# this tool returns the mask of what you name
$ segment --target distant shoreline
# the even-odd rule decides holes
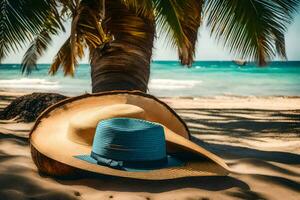
[[[180,109],[188,107],[193,108],[203,107],[211,109],[225,108],[228,109],[250,109],[273,110],[300,110],[300,96],[238,96],[230,96],[200,97],[164,97],[156,96],[168,104],[175,109]],[[0,103],[7,105],[8,101],[5,101],[5,99],[14,99],[18,97],[32,93],[33,92],[9,91],[4,91],[0,89]],[[65,95],[71,97],[76,95],[72,95],[65,93],[59,93]],[[78,95],[80,95],[85,94],[83,93]]]
[[[270,99],[274,98],[283,99],[300,99],[300,95],[267,95],[263,96],[247,95],[249,96],[243,95],[224,95],[208,96],[202,95],[204,96],[162,96],[149,93],[150,94],[157,97],[162,98],[183,99],[192,99],[190,100],[197,99],[247,99]],[[56,93],[72,97],[75,96],[82,95],[87,93],[91,93],[92,92],[76,93],[72,93],[57,91],[45,91],[31,90],[23,91],[25,90],[9,89],[1,89],[0,87],[0,96],[10,94],[14,96],[17,95],[15,96],[25,95],[38,92],[39,93]]]

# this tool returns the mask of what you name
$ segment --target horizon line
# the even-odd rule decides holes
[[[192,63],[199,62],[231,62],[236,60],[233,59],[231,60],[196,60]],[[270,63],[273,62],[300,62],[300,60],[272,60],[274,61],[269,61]],[[162,59],[164,60],[152,60],[151,62],[180,62],[180,60],[168,60]],[[0,63],[0,65],[9,64],[21,64],[21,61],[20,63],[16,63],[9,62],[5,63]],[[47,64],[51,64],[51,62],[47,63],[35,63],[39,65]],[[87,64],[91,64],[89,63],[78,63],[78,65],[85,64],[83,65]],[[257,61],[246,61],[250,63],[254,63]]]

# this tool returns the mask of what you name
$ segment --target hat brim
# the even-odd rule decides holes
[[[143,94],[126,92],[114,92],[112,93],[98,94],[72,98],[57,104],[48,109],[40,116],[30,134],[30,141],[34,148],[42,154],[52,159],[73,167],[84,170],[108,175],[132,178],[140,179],[157,180],[170,179],[193,176],[204,176],[227,175],[229,171],[228,167],[222,159],[187,139],[188,135],[186,128],[182,123],[165,105],[153,98],[147,97]],[[186,162],[184,166],[174,166],[146,171],[124,171],[115,169],[105,166],[98,165],[75,158],[76,155],[89,155],[91,151],[91,146],[76,143],[68,139],[67,135],[68,129],[68,120],[77,113],[84,110],[93,107],[98,107],[116,104],[118,103],[126,103],[140,106],[147,112],[147,119],[161,124],[164,126],[168,150],[175,151],[183,151],[196,154],[205,159],[194,160]]]

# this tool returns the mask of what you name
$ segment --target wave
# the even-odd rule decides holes
[[[182,80],[164,79],[152,79],[149,84],[150,91],[151,89],[166,90],[170,90],[185,89],[192,88],[196,86],[197,84],[201,84],[202,82],[203,81],[189,80]]]
[[[59,82],[57,81],[51,81],[44,79],[36,79],[26,78],[22,78],[20,79],[1,80],[0,81],[0,88],[8,88],[27,89],[48,89],[53,90],[51,89],[56,89],[60,88]]]
[[[199,69],[206,68],[204,66],[195,66],[195,69]]]

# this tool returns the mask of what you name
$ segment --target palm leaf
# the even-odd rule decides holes
[[[77,65],[77,60],[74,58],[72,58],[73,54],[71,46],[71,41],[70,36],[61,47],[55,57],[53,62],[50,67],[49,74],[52,75],[56,74],[56,73],[60,67],[62,67],[65,75],[69,74],[73,76],[74,75],[75,67],[76,63]]]
[[[35,37],[35,39],[31,42],[30,46],[27,50],[23,57],[22,63],[21,66],[22,73],[30,74],[33,69],[37,69],[37,60],[41,57],[48,47],[51,42],[51,36],[47,30],[43,30],[39,35]]]
[[[62,30],[65,31],[64,27],[61,21],[56,7],[53,7],[52,11],[48,17],[47,21],[45,21],[44,26],[42,30],[39,34],[35,36],[34,40],[31,43],[29,47],[23,57],[22,63],[21,65],[22,73],[26,72],[26,74],[30,74],[32,70],[37,68],[36,64],[39,58],[45,53],[47,49],[50,45],[52,41],[52,36],[57,35],[61,29]]]
[[[153,9],[157,19],[156,19],[158,26],[160,30],[159,34],[165,37],[166,41],[174,47],[178,47],[179,57],[183,65],[190,65],[192,64],[195,52],[195,46],[197,39],[198,30],[200,26],[201,21],[201,17],[203,2],[202,0],[191,0],[187,1],[177,0],[154,0],[150,1],[142,0],[126,0],[125,4],[137,10],[138,14],[141,13],[147,17],[152,13],[153,15]]]
[[[60,67],[63,68],[64,74],[73,76],[76,67],[78,62],[77,60],[83,58],[84,54],[84,50],[88,45],[91,51],[92,51],[99,46],[106,40],[106,36],[103,31],[102,27],[100,23],[100,14],[101,16],[100,7],[100,2],[95,0],[94,1],[82,0],[78,6],[75,6],[75,10],[73,12],[70,37],[64,44],[61,48],[57,54],[51,67],[49,73],[53,75],[57,72]]]
[[[184,43],[188,43],[188,40],[184,32],[180,21],[180,17],[183,17],[183,5],[186,4],[185,1],[169,0],[153,0],[154,2],[155,13],[157,18],[156,20],[158,27],[159,25],[160,30],[159,34],[165,37],[166,41],[174,47],[179,46]]]
[[[78,12],[78,19],[75,31],[76,31],[77,36],[87,44],[90,50],[91,51],[102,44],[106,39],[106,35],[104,32],[101,22],[101,12],[102,6],[100,3],[100,1],[96,0],[91,1],[83,0],[80,5],[79,10],[80,8],[80,12]]]
[[[189,0],[188,3],[184,4],[182,10],[183,8],[183,16],[180,17],[180,23],[187,40],[179,45],[178,48],[178,52],[181,63],[183,65],[191,66],[195,55],[195,51],[198,34],[198,30],[201,24],[202,16],[203,0]]]
[[[75,73],[75,69],[78,64],[78,59],[82,59],[84,57],[84,53],[85,45],[82,41],[75,39],[77,40],[73,43],[72,44],[71,37],[69,37],[61,47],[55,57],[50,67],[49,72],[50,75],[55,75],[59,69],[61,67],[63,71],[65,76],[67,75],[74,76]]]
[[[73,15],[75,15],[76,10],[76,6],[78,6],[75,4],[80,4],[76,1],[72,0],[56,0],[60,5],[61,8],[62,6],[61,14],[68,13],[69,10]]]
[[[207,24],[210,29],[211,33],[218,41],[222,41],[225,47],[229,48],[229,51],[233,53],[237,56],[246,59],[254,60],[258,61],[259,65],[266,65],[267,61],[272,59],[277,55],[286,58],[284,35],[287,29],[287,25],[291,23],[293,14],[299,4],[299,0],[232,0],[230,1],[218,0],[208,1],[207,2],[205,10],[207,18]]]
[[[0,3],[0,62],[4,57],[8,56],[11,51],[15,52],[25,44],[33,38],[33,35],[37,34],[42,30],[44,22],[48,15],[51,10],[52,5],[53,1],[41,0],[1,0]]]

